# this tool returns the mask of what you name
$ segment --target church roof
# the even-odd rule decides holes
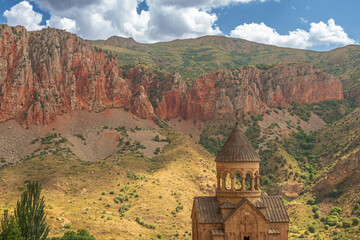
[[[220,205],[216,197],[195,197],[194,202],[198,223],[223,223],[223,221],[220,210]],[[272,223],[277,222],[289,222],[289,218],[287,214],[286,209],[280,196],[262,196],[260,202],[255,204],[254,208],[261,208],[266,206],[266,213],[265,217]],[[243,199],[238,205],[234,211],[243,204],[249,200]]]
[[[196,197],[194,198],[195,210],[196,208],[197,221],[200,223],[222,223],[222,219],[220,209],[218,205],[219,205],[216,197]]]
[[[290,221],[284,204],[282,200],[281,196],[262,196],[260,202],[264,203],[266,206],[266,215],[270,222],[288,222]]]
[[[240,128],[239,122],[235,126],[230,134],[215,160],[215,162],[253,162],[253,161],[257,162],[261,161],[259,157],[252,146],[247,139],[245,135]]]
[[[247,203],[248,204],[262,217],[265,221],[269,221],[268,218],[261,213],[248,199],[244,198],[238,203],[238,204],[236,208],[232,211],[230,212],[228,216],[223,219],[223,221],[224,223],[230,219],[238,210],[239,209],[245,204]]]

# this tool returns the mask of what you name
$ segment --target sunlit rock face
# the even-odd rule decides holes
[[[259,114],[271,107],[281,106],[285,107],[291,103],[314,103],[326,100],[343,98],[342,84],[338,79],[305,63],[283,64],[264,70],[251,66],[232,69],[219,70],[206,75],[190,85],[186,84],[178,73],[167,74],[154,69],[137,66],[125,71],[119,68],[115,55],[94,47],[75,35],[56,29],[44,29],[40,31],[29,32],[23,27],[11,27],[0,25],[0,121],[15,119],[32,124],[47,124],[63,113],[82,110],[99,112],[107,108],[129,108],[133,114],[139,117],[150,119],[156,116],[162,119],[181,117],[187,119],[209,120],[249,113]]]

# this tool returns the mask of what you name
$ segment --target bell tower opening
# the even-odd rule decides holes
[[[245,235],[244,240],[250,240],[250,236],[246,236]]]

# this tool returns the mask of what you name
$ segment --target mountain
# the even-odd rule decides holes
[[[120,66],[125,66],[137,64],[143,64],[149,66],[156,66],[166,70],[168,72],[179,72],[186,82],[192,82],[208,73],[221,69],[228,68],[235,68],[246,65],[265,64],[269,65],[274,64],[304,62],[313,65],[318,68],[339,78],[343,81],[345,96],[348,98],[358,97],[360,92],[360,85],[359,81],[360,77],[360,46],[356,45],[351,45],[325,52],[319,52],[308,50],[291,49],[256,43],[240,39],[221,36],[207,36],[194,39],[176,40],[168,42],[149,44],[134,44],[130,47],[126,44],[109,44],[108,41],[96,42],[88,41],[100,47],[112,51],[117,55],[118,61]],[[113,37],[110,39],[115,39],[119,37]]]
[[[53,235],[58,235],[68,228],[88,228],[99,239],[125,238],[129,239],[150,238],[182,239],[191,238],[189,213],[193,196],[212,193],[215,176],[213,160],[236,121],[240,121],[244,132],[261,157],[261,188],[268,193],[281,195],[285,198],[291,221],[290,238],[352,238],[357,237],[358,226],[344,227],[357,216],[356,206],[359,196],[357,175],[359,111],[356,101],[359,97],[359,46],[350,46],[327,52],[319,52],[282,48],[249,42],[244,40],[216,36],[152,44],[140,44],[131,39],[113,37],[107,40],[87,41],[64,31],[50,28],[28,33],[25,28],[0,25],[0,157],[0,210],[14,205],[24,183],[28,180],[40,180],[44,186]],[[342,207],[335,226],[327,226],[334,207]],[[315,234],[308,232],[315,227]]]
[[[283,64],[273,66],[261,65],[257,67],[243,67],[231,70],[220,70],[209,73],[188,86],[177,73],[171,74],[149,67],[136,66],[126,70],[118,67],[115,55],[92,46],[77,36],[55,29],[46,29],[29,33],[22,27],[12,28],[2,25],[1,30],[2,40],[0,44],[1,59],[0,100],[0,122],[15,118],[26,123],[48,124],[64,113],[83,110],[99,112],[107,108],[129,108],[137,117],[150,119],[156,116],[162,119],[180,117],[186,119],[196,119],[203,120],[218,119],[225,114],[231,115],[251,113],[260,114],[269,107],[286,106],[290,104],[313,103],[331,99],[342,99],[343,95],[341,81],[305,63]]]

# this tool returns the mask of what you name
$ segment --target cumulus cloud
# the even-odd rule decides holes
[[[294,31],[290,31],[287,35],[281,35],[273,28],[267,26],[263,23],[258,24],[256,23],[246,24],[240,25],[230,32],[230,36],[257,42],[262,43],[285,47],[300,48],[304,49],[316,46],[329,46],[330,44],[339,45],[355,44],[356,42],[347,35],[342,27],[338,25],[336,25],[334,19],[329,19],[327,23],[321,21],[318,23],[311,23],[309,31],[298,29]]]
[[[25,26],[28,30],[38,30],[44,27],[40,25],[40,24],[42,20],[42,14],[38,13],[33,10],[33,6],[27,1],[23,1],[13,6],[10,10],[6,10],[3,14],[3,16],[7,18],[7,24],[11,26],[21,25]]]
[[[76,27],[76,21],[65,17],[61,18],[57,16],[51,16],[51,18],[50,19],[46,21],[46,25],[50,27],[67,30],[67,31],[72,33],[76,33],[77,28]]]

